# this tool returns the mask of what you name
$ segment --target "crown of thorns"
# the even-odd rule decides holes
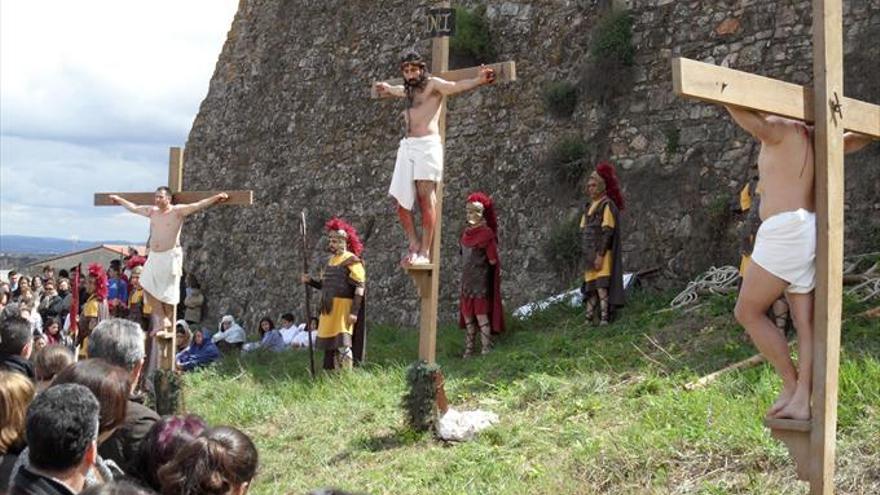
[[[423,68],[426,67],[426,63],[419,53],[414,50],[407,50],[401,55],[400,66],[411,65],[416,65]]]

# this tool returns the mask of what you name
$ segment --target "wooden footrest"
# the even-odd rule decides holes
[[[810,461],[809,457],[810,451],[811,421],[785,419],[765,418],[764,423],[771,431],[771,435],[784,443],[789,451],[791,457],[795,463],[798,478],[805,481],[809,481],[810,477]]]
[[[811,432],[811,422],[807,420],[779,419],[773,418],[764,418],[764,425],[771,429],[785,430],[801,432]]]
[[[403,268],[408,272],[423,272],[427,271],[429,272],[435,269],[435,264],[419,264],[417,265],[410,265]]]

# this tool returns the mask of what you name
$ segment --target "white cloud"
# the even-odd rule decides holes
[[[74,2],[59,0],[4,0],[0,6],[0,233],[101,239],[120,235],[144,238],[142,227],[128,227],[126,222],[138,219],[110,208],[92,208],[92,192],[100,191],[150,190],[167,181],[167,147],[183,144],[208,85],[237,6],[237,0],[156,0],[149,2],[94,0]]]

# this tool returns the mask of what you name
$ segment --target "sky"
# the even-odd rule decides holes
[[[34,236],[84,240],[125,240],[142,243],[148,235],[148,221],[119,207],[93,207],[93,192],[150,191],[167,182],[169,146],[183,146],[200,104],[207,92],[213,71],[237,8],[238,0],[78,0],[3,0],[0,4],[0,234]]]

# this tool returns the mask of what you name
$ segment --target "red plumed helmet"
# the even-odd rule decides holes
[[[623,197],[619,187],[619,182],[614,167],[610,162],[602,161],[596,166],[596,172],[604,180],[606,193],[611,200],[615,203],[619,210],[624,210],[625,206]]]
[[[132,255],[126,262],[126,267],[130,270],[138,266],[143,266],[146,262],[146,257],[141,256],[137,255]]]
[[[99,300],[106,300],[108,296],[108,285],[107,274],[101,265],[96,263],[90,264],[88,270],[89,276],[95,278],[95,294]]]
[[[347,240],[347,250],[360,257],[363,247],[355,228],[343,220],[336,217],[334,217],[325,224],[325,228],[327,232],[336,231],[340,231],[345,232]]]
[[[488,227],[497,234],[498,229],[497,224],[497,220],[492,199],[486,194],[482,192],[473,192],[468,196],[467,201],[469,203],[478,203],[482,204],[484,208],[483,215]]]

